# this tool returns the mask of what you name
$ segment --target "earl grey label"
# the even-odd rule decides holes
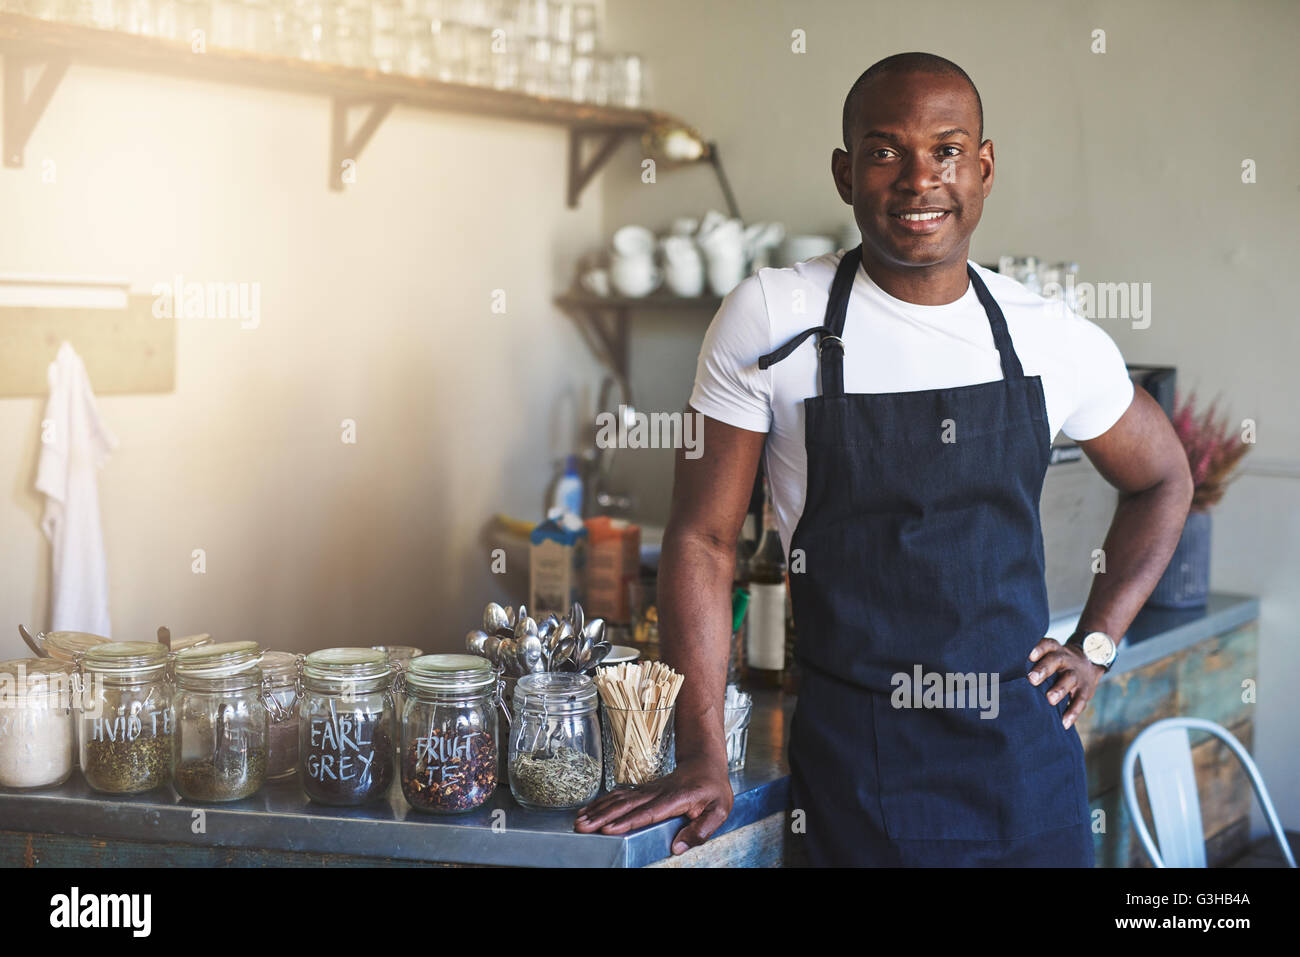
[[[338,716],[337,718],[323,717],[309,719],[309,734],[310,748],[305,762],[308,776],[318,781],[347,781],[363,777],[368,772],[375,757],[375,748],[370,736],[375,722],[355,720],[352,716]]]

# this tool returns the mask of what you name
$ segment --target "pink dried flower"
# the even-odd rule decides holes
[[[1199,415],[1195,410],[1196,394],[1193,390],[1184,403],[1176,393],[1174,414],[1171,420],[1174,428],[1187,453],[1195,490],[1191,510],[1196,512],[1206,510],[1221,500],[1231,479],[1231,475],[1250,448],[1250,444],[1243,441],[1240,435],[1230,427],[1227,412],[1218,417],[1220,398],[1216,397],[1205,411]]]

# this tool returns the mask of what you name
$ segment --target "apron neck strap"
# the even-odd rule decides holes
[[[862,264],[861,255],[861,244],[845,253],[838,266],[832,284],[824,319],[825,333],[819,343],[821,390],[823,396],[839,396],[844,394],[843,364],[844,348],[842,339],[850,296],[857,273]]]
[[[968,262],[967,271],[971,283],[988,317],[996,346],[999,352],[1004,379],[1010,381],[1023,377],[1023,369],[1013,346],[1002,310],[974,268]]]

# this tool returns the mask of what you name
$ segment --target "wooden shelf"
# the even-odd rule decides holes
[[[342,189],[337,161],[354,158],[393,105],[562,126],[570,131],[569,202],[575,206],[578,194],[626,135],[637,134],[658,123],[682,123],[668,114],[647,110],[604,106],[295,59],[273,55],[215,48],[196,54],[187,43],[42,20],[18,14],[0,12],[0,52],[5,56],[5,165],[21,166],[23,146],[67,66],[72,63],[328,97],[335,102],[335,146],[353,147],[352,155],[331,157],[330,185]],[[345,128],[348,108],[371,106],[371,114],[357,137],[348,137]],[[24,67],[46,64],[45,75],[25,102],[22,97]],[[583,160],[583,144],[591,138],[599,141],[592,161]]]
[[[716,310],[721,304],[723,298],[709,295],[697,297],[683,297],[662,292],[658,292],[644,297],[634,298],[615,295],[601,296],[578,290],[571,290],[556,297],[555,302],[562,307],[621,309],[646,308],[689,309],[709,309]]]
[[[677,311],[693,310],[711,317],[721,304],[723,298],[710,295],[698,297],[680,297],[661,291],[645,297],[598,296],[579,289],[571,289],[555,298],[555,303],[570,316],[597,357],[627,383],[630,370],[627,326],[632,310],[665,309]]]

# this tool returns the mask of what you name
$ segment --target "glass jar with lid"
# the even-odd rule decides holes
[[[85,653],[95,646],[111,643],[112,639],[88,633],[69,631],[58,631],[35,635],[34,638],[44,652],[52,659],[72,665],[76,664]]]
[[[299,729],[298,706],[302,656],[280,651],[268,651],[263,656],[261,666],[263,677],[262,683],[268,714],[268,750],[266,780],[270,781],[288,779],[297,773],[299,754]]]
[[[89,633],[69,631],[56,631],[32,636],[42,652],[52,660],[66,664],[76,669],[85,653],[95,646],[110,643],[110,638]],[[74,741],[74,766],[79,760],[79,749]],[[74,702],[74,717],[77,713],[78,703]],[[79,723],[74,721],[74,727]]]
[[[79,658],[86,688],[80,703],[80,763],[87,783],[95,790],[110,793],[136,793],[163,786],[171,781],[173,766],[173,687],[168,671],[168,649],[157,642],[112,642],[93,646]]]
[[[0,786],[11,788],[34,788],[56,786],[67,780],[75,766],[75,720],[73,705],[72,669],[65,663],[48,659],[29,658],[0,662]]]
[[[396,717],[391,694],[392,669],[384,651],[358,647],[324,649],[305,656],[302,673],[303,689],[299,707],[300,763],[301,785],[312,800],[328,805],[351,806],[386,797],[394,778]]]
[[[413,659],[404,674],[406,700],[401,727],[401,785],[407,801],[414,809],[438,813],[462,812],[476,808],[489,799],[497,785],[499,752],[497,708],[500,704],[499,676],[486,658],[463,654],[434,654]]]
[[[576,808],[588,803],[599,792],[602,770],[601,732],[598,714],[598,697],[595,683],[587,675],[568,673],[533,673],[521,677],[516,684],[513,696],[514,716],[509,735],[509,779],[512,794],[517,802],[526,807],[545,809]]]
[[[189,648],[174,655],[176,683],[175,790],[187,799],[209,802],[239,800],[256,793],[265,781],[268,753],[268,710],[263,697],[261,663],[263,654],[258,642],[234,641]]]

